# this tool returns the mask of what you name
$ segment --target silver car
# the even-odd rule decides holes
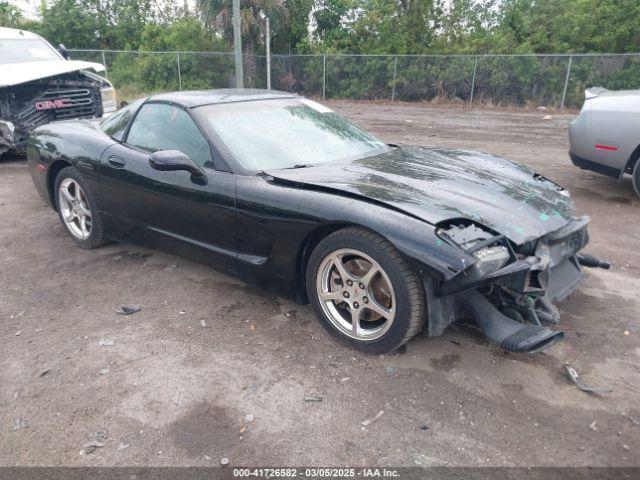
[[[571,124],[569,129],[570,155],[573,164],[583,169],[589,170],[615,178],[620,182],[624,174],[631,174],[635,191],[640,196],[640,139],[640,90],[610,91],[601,87],[595,87],[585,90],[585,101],[579,116]]]

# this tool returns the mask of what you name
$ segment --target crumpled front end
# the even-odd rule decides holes
[[[60,76],[38,80],[18,85],[0,88],[0,154],[10,151],[24,152],[31,132],[37,127],[54,121],[81,118],[100,118],[103,114],[102,81],[96,76],[81,72],[74,72]]]
[[[7,152],[7,151],[15,149],[15,125],[11,122],[0,119],[0,155]]]
[[[544,326],[557,324],[561,318],[554,303],[565,299],[577,286],[584,276],[581,267],[578,253],[589,241],[587,229],[589,218],[585,216],[571,221],[561,228],[539,238],[520,245],[513,244],[508,238],[467,220],[452,220],[439,226],[437,233],[443,241],[455,245],[476,260],[471,266],[446,282],[425,279],[425,286],[428,297],[429,321],[429,336],[438,335],[459,316],[469,313],[491,341],[500,345],[506,350],[516,352],[532,352],[547,348],[565,335]]]

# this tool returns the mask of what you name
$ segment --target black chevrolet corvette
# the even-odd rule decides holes
[[[93,249],[110,240],[139,242],[203,261],[303,302],[311,301],[325,329],[355,347],[370,353],[383,353],[398,348],[423,329],[430,336],[440,335],[451,322],[466,314],[474,319],[490,340],[515,353],[543,350],[564,335],[545,326],[560,321],[554,302],[564,299],[582,279],[579,250],[587,244],[587,217],[576,218],[567,190],[529,169],[499,157],[469,151],[387,145],[316,102],[289,93],[254,90],[217,90],[160,94],[133,103],[105,119],[64,121],[36,128],[28,147],[28,164],[39,194],[54,208],[77,246]]]

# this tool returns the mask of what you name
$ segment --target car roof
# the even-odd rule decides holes
[[[33,33],[25,30],[15,29],[3,27],[0,27],[0,39],[42,39],[39,35]]]
[[[172,92],[159,94],[149,97],[147,101],[164,101],[178,104],[188,108],[214,104],[264,100],[284,98],[294,98],[299,96],[292,93],[273,90],[255,89],[216,89],[214,90],[190,91]]]

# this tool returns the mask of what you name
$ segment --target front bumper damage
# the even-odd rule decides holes
[[[509,261],[496,271],[480,276],[467,269],[446,282],[440,282],[425,276],[423,280],[427,297],[428,321],[428,336],[439,336],[446,327],[458,318],[471,315],[489,339],[506,350],[516,352],[535,352],[550,346],[563,338],[565,334],[547,328],[542,324],[557,324],[561,316],[554,303],[564,300],[578,285],[585,275],[582,271],[578,253],[588,242],[587,226],[590,218],[584,217],[572,220],[562,228],[526,244],[517,246],[501,235],[490,236],[464,251],[468,253],[479,247],[503,246],[509,250]]]
[[[15,125],[11,122],[0,119],[0,155],[10,150],[14,150],[16,148],[15,141]]]

